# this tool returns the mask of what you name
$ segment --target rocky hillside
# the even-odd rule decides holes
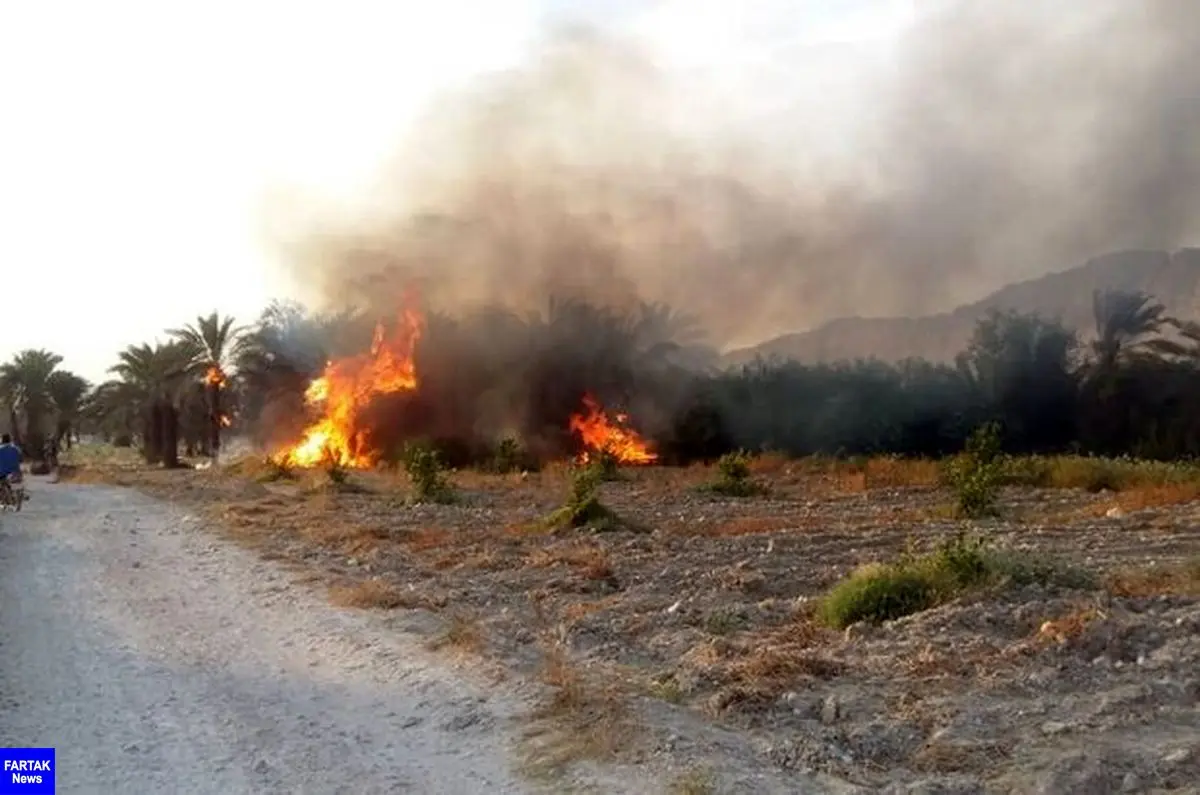
[[[951,312],[915,318],[840,318],[809,331],[784,335],[756,346],[731,352],[726,360],[733,365],[757,358],[775,356],[811,362],[873,357],[891,362],[915,356],[946,362],[964,347],[979,319],[992,309],[1026,311],[1061,320],[1087,337],[1093,329],[1092,296],[1095,289],[1143,290],[1159,298],[1177,318],[1200,319],[1200,247],[1171,252],[1142,250],[1118,252],[1093,259],[1082,266],[1008,286],[975,303],[959,307]]]

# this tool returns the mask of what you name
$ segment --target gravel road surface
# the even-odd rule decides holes
[[[208,535],[185,512],[130,491],[104,487],[32,482],[30,502],[21,513],[0,515],[0,745],[56,746],[60,793],[486,793],[494,795],[532,791],[513,769],[512,745],[522,706],[506,694],[440,666],[414,640],[380,631],[379,616],[332,608],[316,593],[292,583],[294,574]]]

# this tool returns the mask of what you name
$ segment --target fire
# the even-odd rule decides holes
[[[204,380],[206,385],[210,386],[214,386],[219,389],[224,387],[227,380],[223,371],[217,365],[212,365],[207,369]]]
[[[369,447],[367,438],[356,422],[359,414],[375,396],[415,389],[418,383],[414,363],[415,346],[424,328],[424,318],[416,311],[405,310],[393,337],[389,338],[382,323],[377,324],[369,353],[326,363],[322,376],[311,382],[305,393],[305,403],[322,411],[321,419],[306,429],[300,442],[276,455],[275,460],[286,464],[305,467],[315,466],[330,458],[339,465],[352,468],[368,468],[376,462],[376,454]]]
[[[629,464],[652,464],[658,457],[635,431],[627,427],[628,417],[624,414],[618,414],[611,420],[591,395],[586,395],[582,398],[587,414],[573,414],[569,421],[571,430],[579,434],[585,446],[597,452],[606,452],[614,456],[619,462]],[[586,451],[582,459],[586,461],[588,456]]]
[[[231,421],[230,417],[226,414],[223,413],[219,415],[219,422],[222,427],[231,427]]]

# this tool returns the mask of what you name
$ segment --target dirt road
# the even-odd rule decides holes
[[[414,642],[378,630],[378,616],[333,609],[316,593],[290,584],[295,575],[201,533],[194,517],[133,492],[103,487],[32,483],[32,500],[21,513],[0,516],[0,745],[56,746],[60,792],[299,793],[514,793],[532,790],[512,769],[512,740],[521,709],[516,700],[440,667]]]

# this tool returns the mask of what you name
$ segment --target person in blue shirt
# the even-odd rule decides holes
[[[7,478],[14,474],[19,474],[22,461],[22,455],[20,449],[12,443],[10,435],[6,433],[0,436],[0,478]]]

